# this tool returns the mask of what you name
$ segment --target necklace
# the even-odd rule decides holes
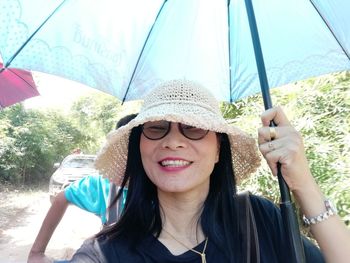
[[[165,232],[173,239],[186,248],[197,254],[199,254],[201,257],[202,263],[206,263],[206,256],[205,252],[207,245],[208,241],[208,237],[206,237],[205,242],[205,243],[202,253],[189,247],[182,242],[180,241],[176,238],[170,233],[166,230],[163,227],[163,231]]]

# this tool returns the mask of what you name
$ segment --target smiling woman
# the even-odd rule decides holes
[[[264,198],[253,195],[247,196],[245,203],[241,206],[236,190],[236,184],[256,170],[260,163],[256,142],[247,134],[236,127],[230,126],[223,118],[217,102],[211,93],[198,83],[182,79],[166,82],[155,88],[145,97],[144,103],[137,117],[124,126],[108,135],[106,144],[96,158],[96,167],[107,177],[123,189],[128,185],[128,192],[124,209],[120,219],[116,224],[106,228],[85,243],[72,258],[72,262],[230,262],[293,262],[280,211],[274,204]],[[307,218],[313,218],[318,215],[324,215],[326,202],[309,169],[300,135],[290,124],[281,108],[274,108],[261,115],[263,126],[259,130],[259,148],[275,175],[278,161],[282,166],[283,176]],[[303,237],[306,262],[347,262],[349,257],[350,235],[344,224],[334,212],[330,217],[311,225],[311,230],[323,252]],[[273,148],[269,147],[271,136],[268,124],[273,120],[279,126],[275,128]],[[257,231],[247,231],[247,224]]]

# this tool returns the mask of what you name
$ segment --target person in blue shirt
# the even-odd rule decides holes
[[[118,188],[112,183],[108,179],[104,178],[100,175],[91,175],[78,180],[71,184],[63,191],[57,194],[44,220],[30,251],[27,262],[29,263],[52,262],[50,258],[45,255],[46,248],[56,228],[64,215],[69,204],[72,204],[84,210],[92,213],[100,217],[102,225],[109,225],[114,223],[118,220],[124,205],[127,189],[124,189],[122,196],[119,200],[112,202],[115,198]],[[131,120],[136,117],[136,114],[130,114],[120,119],[116,125],[116,129],[127,124]]]
[[[91,212],[100,217],[102,225],[108,225],[116,221],[119,217],[124,203],[127,190],[126,189],[123,191],[123,195],[120,202],[113,208],[117,210],[112,213],[108,210],[108,205],[111,204],[109,200],[111,199],[111,190],[116,187],[105,178],[99,175],[92,176],[87,176],[73,183],[65,189],[64,194],[64,198],[69,202],[67,203],[73,204],[84,210]]]

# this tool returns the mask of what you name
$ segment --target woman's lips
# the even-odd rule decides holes
[[[169,158],[168,158],[161,160],[159,163],[163,170],[172,171],[177,171],[181,170],[190,166],[193,162],[187,160],[181,159]]]

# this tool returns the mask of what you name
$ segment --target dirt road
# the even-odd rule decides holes
[[[0,219],[0,263],[25,263],[27,259],[27,255],[50,205],[49,198],[46,191],[41,191],[27,192],[13,190],[7,191],[0,189]],[[70,206],[67,210],[65,215],[55,232],[51,240],[47,249],[47,255],[57,259],[64,259],[69,258],[74,251],[82,244],[83,240],[99,231],[101,223],[98,217],[73,206]]]

